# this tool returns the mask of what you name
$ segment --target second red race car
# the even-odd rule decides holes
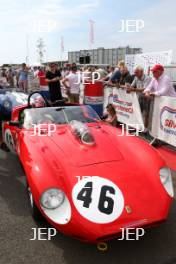
[[[33,108],[29,102],[28,106],[19,107],[13,111],[12,120],[3,124],[3,139],[9,149],[16,152],[24,169],[26,176],[28,195],[33,216],[36,220],[42,215],[54,227],[65,234],[86,242],[97,243],[115,238],[122,232],[122,228],[148,227],[161,222],[167,219],[173,196],[173,188],[170,170],[162,159],[154,149],[139,138],[132,136],[121,135],[121,130],[102,122],[92,108],[88,106],[73,106],[64,104],[54,107]]]

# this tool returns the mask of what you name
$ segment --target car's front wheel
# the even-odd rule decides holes
[[[35,221],[39,222],[43,221],[42,222],[44,221],[44,217],[42,215],[40,211],[36,205],[34,200],[33,195],[31,191],[30,187],[27,183],[27,193],[29,205],[31,213]]]

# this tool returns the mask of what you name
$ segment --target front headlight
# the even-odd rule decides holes
[[[42,207],[46,209],[53,210],[59,207],[63,204],[65,198],[65,194],[60,190],[55,188],[51,188],[53,189],[50,189],[44,192],[41,197],[40,202]]]
[[[55,188],[52,188],[47,190],[41,195],[40,204],[41,206],[43,211],[47,217],[55,223],[57,224],[64,225],[68,224],[71,218],[71,206],[69,201],[65,193],[59,189]]]
[[[172,197],[174,196],[174,192],[172,180],[171,173],[170,169],[166,167],[164,167],[160,169],[160,178],[161,182],[168,194]]]
[[[6,108],[10,108],[11,107],[11,103],[10,102],[6,100],[5,102],[4,100],[3,106]]]

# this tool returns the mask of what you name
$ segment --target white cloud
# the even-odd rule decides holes
[[[72,28],[80,24],[81,19],[87,14],[97,9],[100,4],[100,0],[90,0],[85,4],[80,4],[82,3],[76,4],[70,3],[65,4],[66,2],[62,0],[60,0],[58,1],[47,2],[43,4],[41,9],[39,10],[34,14],[32,19],[35,21],[36,20],[42,20],[44,19],[45,21],[50,20],[55,21],[57,25],[57,31],[60,31],[66,29]]]
[[[131,12],[130,16],[124,15],[124,19],[142,19],[146,23],[143,32],[137,33],[119,33],[120,22],[121,16],[116,9],[111,9],[114,15],[117,11],[117,18],[111,18],[111,13],[107,12],[107,18],[104,8],[102,4],[103,0],[89,0],[85,1],[79,0],[70,1],[60,0],[43,0],[43,2],[35,1],[31,0],[31,2],[24,0],[24,3],[19,0],[14,1],[8,0],[0,0],[1,7],[0,12],[1,21],[0,28],[2,42],[0,53],[0,62],[13,58],[13,61],[18,60],[24,60],[26,53],[26,48],[25,37],[27,33],[30,37],[30,52],[32,60],[36,60],[35,55],[36,52],[35,47],[36,39],[41,36],[46,40],[49,58],[58,57],[59,44],[60,35],[64,35],[66,49],[72,50],[88,48],[88,20],[91,19],[95,20],[95,43],[94,47],[113,47],[130,45],[133,47],[142,47],[145,52],[175,49],[176,45],[176,17],[175,13],[176,7],[176,0],[156,0],[151,3],[149,7]],[[56,21],[56,27],[52,34],[42,34],[35,32],[33,26],[35,21]],[[102,18],[100,15],[97,17],[98,10],[102,12]],[[76,37],[73,39],[73,31]]]
[[[149,51],[159,51],[172,49],[176,49],[176,19],[175,15],[176,5],[176,0],[161,0],[154,3],[148,8],[139,11],[133,14],[133,18],[140,19],[144,20],[145,24],[145,27],[142,32],[138,33],[118,33],[114,35],[109,36],[110,39],[121,45],[125,45],[130,44],[131,46],[142,47],[144,51],[148,52]]]
[[[30,41],[30,53],[32,61],[36,60],[36,39],[40,37],[44,37],[49,44],[48,45],[49,54],[55,52],[57,58],[58,50],[58,43],[53,43],[49,41],[50,35],[47,31],[43,33],[37,31],[34,27],[37,23],[46,25],[49,21],[49,23],[55,22],[56,26],[52,32],[53,33],[58,36],[59,40],[59,34],[63,34],[63,30],[70,30],[74,29],[76,34],[77,28],[80,28],[82,20],[91,12],[95,11],[100,5],[100,0],[89,0],[85,3],[80,0],[76,0],[71,2],[67,2],[63,0],[44,0],[43,2],[35,1],[37,2],[32,1],[26,5],[27,1],[21,2],[21,0],[17,0],[13,2],[9,0],[0,0],[1,7],[0,12],[1,21],[0,28],[1,39],[4,39],[1,45],[0,58],[0,63],[12,61],[24,61],[26,54],[26,44],[25,37],[28,33]]]

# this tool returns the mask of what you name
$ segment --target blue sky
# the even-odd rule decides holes
[[[176,0],[157,0],[153,1],[149,0],[125,0],[88,0],[84,1],[78,0],[67,1],[63,0],[45,0],[41,1],[37,0],[17,0],[13,1],[9,0],[0,0],[0,31],[1,37],[0,64],[5,63],[19,63],[24,62],[27,54],[26,39],[28,35],[29,53],[29,63],[37,62],[36,41],[40,37],[44,40],[46,47],[45,60],[55,60],[59,59],[61,55],[60,46],[60,39],[63,35],[64,41],[65,51],[63,55],[63,59],[67,58],[67,52],[69,51],[89,48],[89,19],[95,20],[95,39],[94,48],[100,47],[104,47],[108,48],[129,45],[133,47],[142,47],[144,52],[153,51],[159,51],[173,49],[176,47],[176,20],[175,16],[176,4]],[[140,32],[136,33],[122,33],[118,32],[121,26],[120,19],[140,19],[144,21],[145,25],[144,29]]]

